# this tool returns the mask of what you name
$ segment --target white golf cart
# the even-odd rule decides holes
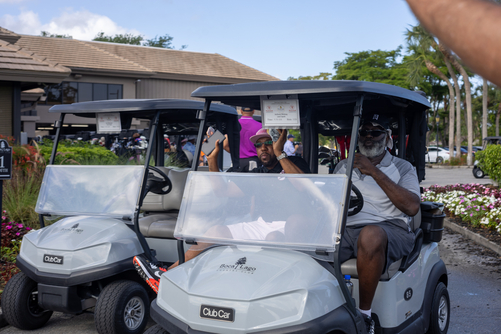
[[[36,208],[42,228],[24,237],[16,265],[22,270],[9,281],[2,295],[2,309],[6,319],[10,324],[20,329],[33,330],[44,326],[54,311],[77,314],[87,311],[94,312],[96,328],[99,333],[142,333],[149,318],[150,300],[156,296],[135,271],[132,260],[134,256],[143,253],[151,260],[172,263],[177,260],[178,241],[172,236],[188,172],[198,166],[198,159],[189,160],[181,148],[182,139],[192,135],[203,137],[202,129],[210,125],[226,133],[239,132],[236,109],[223,105],[213,104],[204,111],[204,103],[190,100],[159,99],[154,100],[118,100],[89,102],[53,106],[49,112],[60,113],[60,119],[55,125],[57,132],[50,162],[46,169]],[[115,133],[129,129],[132,123],[138,124],[142,121],[149,123],[149,144],[144,157],[125,159],[126,164],[116,166],[54,165],[65,116],[97,117],[100,130]],[[165,166],[166,160],[182,163],[191,163],[191,167]],[[64,216],[55,223],[45,227],[45,222],[49,216]],[[169,134],[172,146],[166,148],[164,134]],[[229,143],[231,147],[239,147],[237,135],[236,140]],[[175,140],[179,149],[174,152]],[[101,118],[105,120],[105,124],[99,124]],[[237,155],[233,163],[239,163]]]
[[[492,136],[494,137],[486,137],[483,139],[483,143],[482,150],[486,150],[484,149],[489,145],[500,145],[501,143],[501,137],[497,136]],[[482,170],[478,164],[478,160],[474,161],[474,166],[472,172],[475,178],[482,178],[487,175],[484,170]]]
[[[162,275],[157,299],[152,302],[151,315],[158,324],[148,330],[147,334],[162,333],[365,333],[365,324],[358,309],[358,277],[355,258],[341,264],[338,259],[339,244],[345,229],[347,215],[356,213],[364,203],[360,195],[352,192],[351,178],[354,154],[348,156],[347,173],[343,175],[198,173],[190,172],[174,236],[192,245],[203,243],[212,245],[194,259],[184,263]],[[389,85],[356,81],[280,81],[219,86],[202,87],[193,92],[192,96],[214,101],[266,111],[264,100],[279,101],[283,105],[298,106],[305,158],[314,174],[318,168],[318,135],[331,136],[351,135],[350,153],[355,151],[361,115],[366,112],[378,112],[390,118],[398,156],[409,160],[416,168],[419,180],[424,178],[424,160],[426,127],[425,112],[430,106],[425,97],[418,93]],[[410,255],[394,263],[381,277],[372,306],[377,333],[446,333],[449,325],[450,303],[447,288],[447,272],[438,250],[444,216],[437,203],[424,203],[411,225],[416,235],[416,242]],[[239,223],[261,221],[283,227],[279,232],[257,237],[232,232],[232,239],[211,232],[216,225],[224,225],[238,232]],[[240,188],[239,196],[230,196],[229,188]],[[349,275],[354,290],[349,289],[344,275]]]

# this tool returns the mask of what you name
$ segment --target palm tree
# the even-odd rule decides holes
[[[409,69],[409,81],[412,86],[416,86],[418,82],[419,78],[423,76],[422,69],[421,71],[423,63],[429,71],[440,78],[441,80],[445,81],[449,89],[449,152],[453,152],[454,148],[454,96],[455,98],[454,90],[449,80],[432,61],[438,61],[436,53],[429,52],[431,48],[436,49],[436,43],[434,39],[421,25],[412,27],[412,30],[407,29],[406,36],[409,44],[408,51],[413,52],[412,60],[408,63]],[[445,57],[441,56],[448,67],[450,73],[454,80],[456,91],[456,96],[460,96],[459,89],[456,77],[451,68],[449,69],[450,65]],[[458,135],[456,136],[456,146],[460,146],[457,141],[460,137],[460,116],[457,128]],[[457,102],[458,116],[460,112],[460,104]]]
[[[460,89],[456,75],[453,69],[448,60],[444,56],[444,61],[447,67],[449,74],[453,80],[457,100],[456,107],[456,129],[457,129],[456,133],[455,146],[460,148],[461,144],[461,105],[459,101],[461,96]],[[449,125],[450,127],[454,127],[454,118],[452,118]],[[457,150],[457,157],[460,158],[461,154],[461,150]],[[450,151],[448,152],[453,152],[450,145]]]
[[[487,123],[488,113],[487,109],[488,101],[488,85],[487,81],[484,77],[483,80],[483,86],[482,107],[482,139],[486,137],[487,137]]]
[[[472,116],[471,93],[471,86],[468,75],[466,71],[456,58],[446,46],[439,42],[438,47],[441,52],[460,74],[463,78],[465,89],[466,101],[467,121],[466,119],[467,127],[467,141],[468,145],[467,162],[468,167],[473,165],[472,153],[473,135]]]

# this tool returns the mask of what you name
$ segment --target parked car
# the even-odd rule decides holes
[[[428,147],[427,150],[425,157],[425,162],[430,163],[442,163],[445,161],[450,159],[450,155],[449,151],[443,148],[439,147]]]

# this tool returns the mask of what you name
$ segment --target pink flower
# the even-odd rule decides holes
[[[9,225],[5,228],[8,230],[12,229],[12,227],[13,226]]]
[[[473,213],[471,213],[470,216],[473,216]]]
[[[18,229],[19,228],[22,228],[23,226],[23,224],[19,223],[21,224],[17,224]]]
[[[21,234],[18,232],[17,231],[16,236],[19,236]]]

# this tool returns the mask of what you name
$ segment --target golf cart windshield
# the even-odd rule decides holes
[[[36,207],[36,212],[40,214],[59,215],[91,215],[115,217],[115,218],[132,217],[137,204],[144,172],[144,166],[85,166],[63,165],[47,165]]]
[[[344,210],[344,197],[348,184],[346,175],[257,174],[190,172],[186,186],[174,236],[189,242],[201,242],[215,244],[237,244],[284,248],[307,251],[334,251]]]

